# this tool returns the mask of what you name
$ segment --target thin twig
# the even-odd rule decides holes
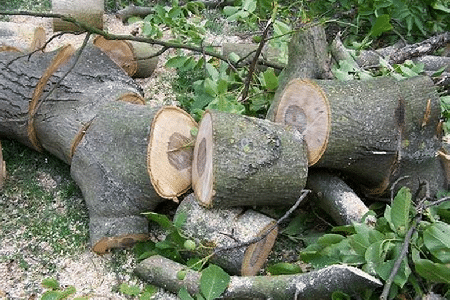
[[[446,196],[448,197],[445,197],[431,203],[426,204],[424,207],[427,208],[438,205],[445,202],[450,201],[450,196]]]
[[[273,225],[263,234],[248,241],[229,246],[215,248],[213,255],[217,254],[218,253],[235,249],[245,247],[258,242],[262,240],[268,236],[273,230],[287,218],[290,216],[295,209],[297,209],[300,204],[306,197],[310,191],[311,190],[303,190],[301,195],[294,205]]]
[[[241,102],[245,102],[247,98],[250,84],[252,80],[253,75],[260,55],[265,44],[267,34],[272,24],[272,20],[269,20],[266,26],[262,35],[262,37],[257,49],[256,50],[255,55],[249,68],[248,74],[245,83],[244,88],[242,93]]]

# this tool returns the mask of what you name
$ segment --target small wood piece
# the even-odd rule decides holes
[[[0,144],[0,190],[2,189],[3,185],[5,179],[7,174],[6,171],[6,163],[3,159],[2,148],[1,141]]]
[[[338,177],[328,172],[321,170],[317,170],[311,169],[308,175],[307,188],[311,189],[313,194],[315,204],[316,204],[332,217],[337,225],[349,225],[355,222],[361,222],[362,218],[369,210],[368,208],[356,194],[345,182]]]
[[[301,135],[294,129],[265,120],[211,110],[206,111],[200,124],[194,150],[194,157],[192,169],[192,179],[193,189],[197,198],[203,206],[216,208],[223,207],[254,205],[279,205],[288,206],[295,203],[306,183],[307,169],[306,149]]]
[[[142,78],[150,77],[153,72],[156,68],[159,60],[158,56],[152,57],[158,50],[151,44],[133,41],[117,40],[108,40],[102,36],[98,36],[93,41],[94,45],[100,48],[104,52],[131,77]]]
[[[53,13],[60,14],[72,17],[81,22],[89,26],[102,30],[103,28],[104,0],[79,0],[75,1],[69,0],[52,0],[52,9]],[[53,18],[53,31],[71,31],[75,32],[84,30],[73,23],[64,21],[58,18]]]
[[[39,50],[43,47],[46,41],[46,35],[45,30],[43,27],[39,26],[40,27],[36,27],[34,31],[33,39],[28,50],[30,52],[34,51]]]
[[[276,223],[276,220],[255,211],[241,208],[215,209],[208,209],[200,206],[195,198],[194,194],[190,194],[181,202],[176,212],[175,217],[184,216],[186,220],[182,228],[183,234],[189,238],[194,240],[198,243],[203,243],[212,249],[213,251],[215,247],[228,247],[236,245],[240,243],[249,241],[266,233],[268,229]],[[256,243],[245,247],[237,247],[233,249],[216,253],[210,261],[220,266],[229,273],[244,276],[252,276],[257,274],[265,263],[277,236],[277,227],[269,233],[267,237]]]
[[[103,253],[111,248],[131,246],[136,241],[147,239],[148,227],[147,218],[141,213],[151,211],[163,200],[158,196],[153,187],[147,172],[147,150],[152,121],[158,109],[142,105],[138,105],[121,101],[108,103],[100,109],[83,136],[74,153],[71,166],[71,175],[81,189],[89,211],[90,219],[90,238],[93,251]]]
[[[195,138],[191,133],[197,129],[197,124],[193,118],[186,112],[174,106],[170,106],[161,108],[154,117],[147,151],[148,155],[147,164],[149,174],[153,185],[156,191],[161,197],[177,201],[177,197],[183,194],[191,187],[192,179],[191,167]]]
[[[309,166],[338,169],[350,173],[360,182],[366,185],[374,193],[381,193],[403,172],[398,168],[401,161],[404,168],[408,165],[434,156],[441,145],[436,131],[439,125],[440,103],[434,85],[428,77],[421,76],[396,82],[394,78],[382,77],[364,81],[324,81],[304,79],[293,79],[284,89],[273,120],[280,123],[293,125],[304,135],[308,148]]]
[[[309,299],[320,300],[331,299],[332,292],[339,291],[349,294],[350,296],[357,295],[365,290],[369,290],[381,287],[382,283],[374,277],[354,267],[343,265],[333,265],[322,269],[302,274],[270,276],[251,276],[245,277],[231,276],[228,287],[221,296],[221,299],[274,299],[278,300],[291,299]],[[200,291],[200,285],[201,273],[189,269],[185,266],[158,255],[154,255],[140,262],[135,269],[135,273],[144,280],[176,294],[183,286],[192,296]],[[181,271],[186,271],[186,276],[181,280],[177,275]]]

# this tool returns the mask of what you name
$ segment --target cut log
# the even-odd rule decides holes
[[[2,149],[1,142],[0,143],[0,190],[2,189],[4,181],[6,177],[6,163],[3,159]]]
[[[328,172],[321,170],[317,170],[311,169],[308,175],[307,188],[312,190],[312,196],[314,200],[314,204],[316,204],[332,217],[337,225],[349,225],[355,222],[361,222],[363,217],[369,210],[367,206],[364,203],[346,183],[338,177]]]
[[[402,161],[402,168],[408,168],[407,165],[434,158],[440,146],[439,130],[440,102],[432,82],[429,78],[421,76],[400,81],[390,78],[382,77],[364,81],[325,81],[302,79],[293,79],[284,89],[272,120],[277,122],[294,126],[304,135],[308,148],[308,164],[317,167],[337,169],[351,174],[374,193],[381,193],[399,176],[404,175],[398,166]],[[436,169],[435,174],[440,172]]]
[[[75,1],[67,0],[52,0],[52,12],[54,13],[72,17],[78,21],[95,28],[102,30],[103,28],[104,0],[79,0]],[[82,31],[82,28],[73,23],[64,21],[58,18],[53,18],[53,31]]]
[[[71,166],[71,175],[80,188],[89,210],[90,241],[94,252],[103,253],[111,248],[119,246],[128,246],[134,242],[147,238],[148,228],[147,218],[141,213],[151,211],[162,201],[153,188],[147,170],[147,150],[152,120],[159,109],[118,101],[103,106],[85,130],[85,134],[75,150]]]
[[[266,233],[277,221],[256,211],[239,208],[217,209],[208,209],[200,206],[195,198],[194,194],[190,194],[181,202],[175,214],[175,218],[183,216],[186,220],[182,228],[183,235],[191,239],[195,240],[197,244],[201,243],[211,247],[211,251],[223,247],[231,247],[249,241]],[[242,247],[238,247],[224,251],[220,251],[211,258],[210,262],[218,265],[231,274],[246,276],[256,275],[265,263],[277,236],[277,228],[275,228],[263,239],[257,243]]]
[[[282,96],[282,93],[286,85],[294,78],[303,78],[326,79],[332,78],[329,60],[327,52],[328,46],[326,40],[326,35],[323,26],[317,25],[301,29],[295,34],[293,36],[289,44],[289,55],[287,65],[279,79],[279,85],[274,97],[272,104],[269,109],[267,115],[268,119],[273,120]]]
[[[93,41],[94,45],[98,47],[110,57],[115,62],[126,71],[129,76],[136,78],[143,78],[150,77],[153,72],[156,68],[159,60],[158,56],[152,58],[151,56],[158,52],[155,46],[145,43],[132,41],[118,40],[107,40],[102,36],[98,36]]]
[[[239,56],[240,59],[242,59],[242,63],[246,64],[250,64],[254,58],[257,47],[258,49],[258,44],[240,43],[224,43],[222,46],[222,54],[226,57],[231,60],[231,54],[234,53]],[[279,62],[280,51],[277,49],[266,45],[262,50],[260,58],[267,62],[276,67],[280,70],[284,68],[286,64]]]
[[[306,183],[307,169],[306,149],[301,135],[294,129],[268,121],[240,115],[208,110],[204,115],[199,126],[199,130],[195,145],[192,169],[192,181],[193,189],[197,198],[203,206],[216,208],[236,206],[255,205],[279,205],[288,206],[295,203]]]
[[[193,131],[197,131],[197,124],[193,118],[186,112],[176,107],[171,106],[162,108],[153,119],[151,132],[147,151],[148,155],[147,162],[149,174],[153,185],[156,191],[161,197],[177,201],[177,197],[183,194],[191,187],[192,179],[192,174],[191,170],[195,136],[192,135]]]
[[[29,59],[25,57],[19,58],[20,53],[10,52],[0,52],[0,64],[4,67],[0,68],[0,86],[3,92],[0,96],[0,135],[17,140],[23,144],[38,150],[45,149],[65,162],[70,164],[76,140],[85,127],[95,116],[98,108],[109,102],[119,100],[144,103],[142,96],[142,89],[99,49],[93,46],[85,48],[75,67],[60,84],[59,88],[47,96],[48,92],[55,82],[59,80],[73,63],[73,57],[70,52],[63,52],[35,53]],[[67,58],[67,62],[58,63]],[[49,83],[41,78],[48,78]],[[48,97],[41,103],[43,97]],[[12,64],[6,65],[13,60]]]
[[[272,299],[276,300],[293,299],[316,299],[314,300],[331,299],[332,292],[339,291],[352,295],[357,295],[365,290],[370,290],[381,287],[382,283],[374,277],[364,272],[357,268],[343,265],[333,265],[322,269],[303,274],[270,276],[251,276],[247,277],[231,276],[230,281],[226,290],[221,296],[221,299]],[[180,264],[158,255],[155,255],[148,258],[139,263],[135,269],[135,273],[143,279],[150,283],[164,288],[176,294],[183,286],[192,295],[200,292],[200,285],[201,273],[189,269],[184,265]],[[185,271],[186,275],[182,281],[176,275],[181,271]]]
[[[21,23],[21,24],[9,22],[0,22],[0,49],[3,47],[11,47],[15,48],[21,52],[30,52],[38,49],[42,47],[46,40],[45,30],[40,26],[37,27],[33,25]]]

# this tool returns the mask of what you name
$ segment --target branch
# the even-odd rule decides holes
[[[251,63],[242,94],[241,102],[244,102],[247,98],[250,84],[252,80],[251,80],[256,67],[257,62],[265,43],[268,32],[272,24],[272,20],[269,20],[262,35],[262,38],[257,49],[256,50],[254,58]]]
[[[246,242],[241,243],[226,247],[222,247],[214,249],[213,255],[214,255],[220,252],[232,250],[238,248],[240,248],[245,247],[258,242],[264,239],[265,238],[291,214],[300,204],[310,192],[310,190],[303,190],[301,195],[297,201],[282,217],[263,234]]]
[[[236,65],[228,60],[228,58],[224,56],[214,52],[206,50],[202,47],[195,46],[157,40],[150,38],[131,36],[133,35],[123,35],[111,34],[107,32],[78,21],[74,17],[66,16],[61,14],[49,13],[45,13],[22,11],[5,11],[0,13],[0,15],[22,15],[46,18],[58,18],[64,21],[73,23],[81,28],[87,32],[91,34],[95,34],[100,35],[109,40],[126,40],[146,43],[150,44],[163,46],[165,48],[182,49],[189,50],[194,52],[203,53],[208,56],[213,57],[228,63],[236,67]],[[269,62],[263,61],[262,60],[261,64],[273,67],[278,69],[280,67]]]

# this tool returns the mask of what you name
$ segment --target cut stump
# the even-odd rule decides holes
[[[302,136],[294,129],[265,120],[216,111],[208,110],[204,115],[199,126],[199,130],[195,145],[192,169],[192,184],[196,197],[203,206],[216,208],[223,207],[254,205],[279,205],[288,206],[295,203],[306,183],[307,167],[306,150]]]
[[[247,242],[266,233],[268,229],[275,225],[276,220],[255,211],[241,208],[215,209],[208,209],[200,206],[195,198],[194,194],[190,194],[181,202],[176,212],[175,218],[183,216],[186,220],[183,225],[182,230],[183,234],[189,238],[205,245],[213,250],[217,248],[234,246],[240,243]],[[238,247],[224,251],[220,251],[213,256],[210,261],[215,264],[219,265],[231,274],[246,276],[256,275],[265,263],[277,236],[277,228],[275,228],[263,239],[257,243],[242,247]]]
[[[117,101],[104,106],[97,114],[86,129],[83,137],[75,150],[71,166],[71,175],[80,188],[89,210],[89,216],[90,238],[93,251],[103,253],[111,248],[129,246],[135,242],[146,239],[148,232],[148,220],[142,213],[152,211],[163,199],[159,197],[152,186],[147,168],[147,152],[152,120],[159,109],[146,106]]]
[[[191,187],[192,179],[192,174],[191,170],[193,153],[195,138],[192,134],[197,128],[197,124],[193,118],[186,112],[174,106],[170,106],[161,108],[154,117],[147,150],[148,156],[147,160],[148,170],[152,183],[156,191],[161,197],[177,201],[177,197],[185,193]]]
[[[93,44],[98,47],[104,52],[118,65],[127,72],[128,75],[135,78],[143,78],[150,77],[157,66],[159,60],[159,56],[152,57],[157,51],[155,46],[145,43],[133,41],[119,40],[108,40],[102,36],[98,36],[94,39]]]
[[[388,186],[400,176],[406,175],[409,166],[418,162],[435,160],[436,153],[440,146],[439,128],[440,102],[433,83],[428,77],[420,76],[400,81],[390,78],[382,77],[364,81],[332,81],[301,79],[292,79],[285,88],[273,116],[274,121],[296,127],[304,135],[308,150],[309,166],[337,169],[351,174],[375,194],[383,192]],[[440,170],[433,170],[436,175]],[[412,181],[418,181],[416,176]]]

